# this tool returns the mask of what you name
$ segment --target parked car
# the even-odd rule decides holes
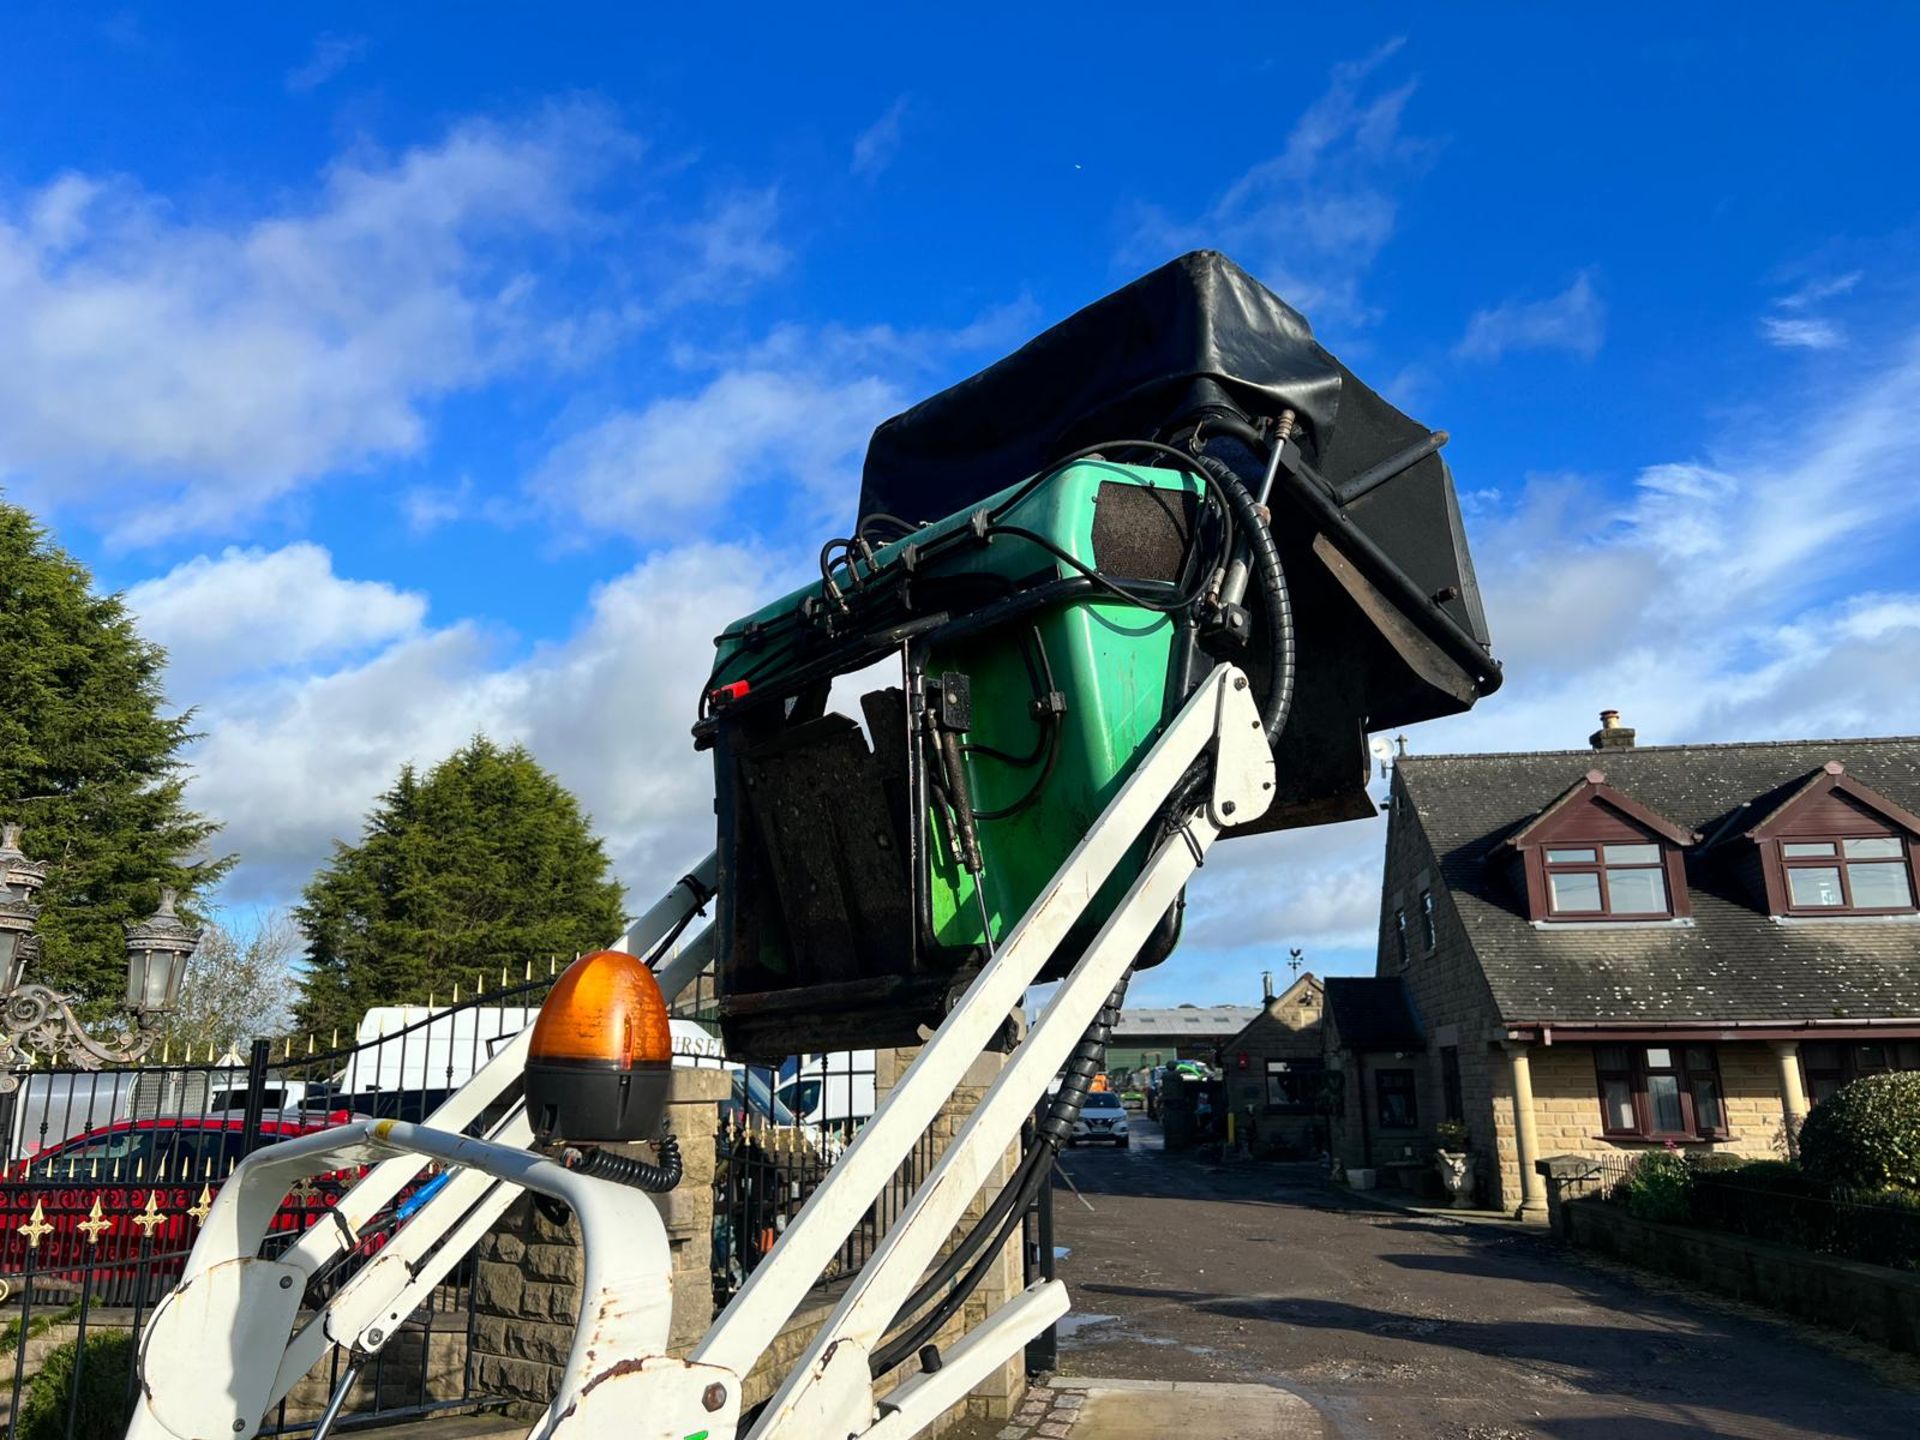
[[[1108,1143],[1123,1149],[1129,1148],[1130,1140],[1127,1113],[1118,1094],[1111,1091],[1097,1090],[1088,1094],[1079,1117],[1075,1120],[1069,1144],[1076,1145],[1087,1143]]]
[[[86,1270],[92,1276],[120,1274],[146,1262],[156,1274],[176,1273],[198,1230],[192,1210],[203,1193],[215,1194],[242,1157],[245,1124],[239,1116],[217,1115],[121,1120],[85,1131],[9,1166],[0,1191],[0,1264],[8,1273]],[[336,1201],[356,1176],[344,1172],[314,1178],[310,1193],[288,1196],[271,1223],[274,1231],[301,1232]],[[331,1128],[353,1117],[347,1111],[299,1120],[266,1118],[260,1124],[261,1143],[271,1143]],[[30,1223],[36,1204],[48,1229],[35,1246],[21,1227]],[[158,1220],[135,1226],[150,1201]],[[143,1230],[152,1232],[143,1263]]]

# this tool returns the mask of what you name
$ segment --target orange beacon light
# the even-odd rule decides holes
[[[534,1026],[525,1069],[525,1094],[530,1122],[539,1142],[597,1143],[652,1140],[658,1136],[667,1099],[672,1041],[667,1007],[654,975],[637,956],[610,950],[584,955],[568,968],[546,998]]]

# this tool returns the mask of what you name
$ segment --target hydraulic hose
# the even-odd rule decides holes
[[[683,1162],[676,1138],[670,1132],[654,1143],[659,1164],[615,1154],[603,1149],[584,1151],[570,1148],[562,1153],[561,1161],[566,1168],[582,1175],[633,1187],[649,1193],[663,1193],[673,1190],[682,1178]]]
[[[1295,644],[1289,592],[1270,526],[1261,509],[1229,465],[1216,457],[1201,453],[1197,458],[1215,482],[1238,523],[1239,538],[1250,547],[1253,573],[1259,589],[1267,624],[1271,655],[1270,681],[1261,708],[1262,723],[1269,745],[1277,742],[1291,710],[1295,683]]]
[[[1122,978],[1069,1057],[1059,1090],[1052,1096],[1037,1125],[1035,1146],[970,1231],[901,1307],[900,1313],[910,1315],[937,1295],[973,1262],[960,1284],[917,1324],[877,1349],[870,1363],[873,1375],[882,1375],[919,1351],[961,1307],[986,1276],[991,1261],[1019,1225],[1029,1205],[1050,1178],[1055,1158],[1071,1135],[1123,1005],[1129,977]]]

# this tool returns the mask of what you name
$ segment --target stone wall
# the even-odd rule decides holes
[[[1721,1293],[1865,1336],[1893,1348],[1920,1353],[1920,1275],[1789,1248],[1717,1232],[1636,1220],[1621,1206],[1594,1199],[1574,1199],[1560,1207],[1565,1233],[1573,1244],[1672,1275]]]
[[[1262,1142],[1277,1141],[1299,1152],[1314,1154],[1322,1147],[1325,1121],[1309,1107],[1279,1107],[1268,1104],[1267,1061],[1323,1060],[1322,1025],[1324,998],[1320,982],[1311,974],[1300,977],[1282,994],[1265,1001],[1262,1014],[1223,1047],[1221,1057],[1231,1109],[1240,1118],[1250,1114]],[[1318,1094],[1317,1080],[1309,1082]]]
[[[472,1349],[474,1384],[480,1392],[509,1397],[514,1413],[529,1418],[546,1408],[571,1345],[580,1301],[581,1257],[578,1221],[555,1222],[529,1196],[522,1196],[477,1247]],[[670,1348],[681,1355],[706,1331],[713,1315],[712,1259],[714,1144],[718,1102],[732,1092],[729,1071],[676,1067],[672,1072],[668,1122],[682,1149],[684,1176],[676,1190],[654,1198],[665,1220],[672,1252],[673,1318]],[[644,1147],[615,1147],[646,1155]]]
[[[515,1414],[528,1418],[545,1409],[572,1341],[579,1301],[580,1255],[577,1222],[556,1224],[525,1197],[514,1205],[478,1247],[473,1346],[475,1385],[484,1392],[511,1398]],[[716,1103],[730,1093],[729,1071],[675,1069],[669,1122],[681,1145],[686,1175],[674,1192],[656,1198],[662,1209],[673,1250],[674,1302],[671,1352],[683,1356],[708,1328],[714,1315],[711,1264]],[[788,1321],[743,1383],[743,1405],[750,1407],[767,1398],[812,1341],[843,1287],[821,1291]],[[1022,1289],[1024,1269],[1018,1233],[996,1259],[987,1279],[934,1343],[947,1346]],[[928,1432],[936,1435],[965,1419],[1000,1420],[1010,1416],[1025,1392],[1024,1365],[1018,1356]],[[930,1148],[936,1156],[974,1109],[1003,1062],[999,1055],[982,1056],[930,1128]],[[876,1091],[883,1098],[916,1052],[880,1051],[876,1058]],[[1000,1159],[967,1215],[970,1223],[1017,1165],[1018,1146]],[[918,1370],[911,1360],[875,1385],[880,1395]]]

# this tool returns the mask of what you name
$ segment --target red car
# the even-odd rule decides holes
[[[0,1269],[14,1278],[27,1271],[73,1273],[77,1281],[83,1271],[132,1274],[144,1259],[156,1277],[177,1274],[205,1212],[195,1213],[216,1192],[241,1159],[245,1124],[239,1117],[216,1115],[124,1120],[83,1132],[10,1166],[0,1189]],[[274,1231],[301,1232],[336,1201],[352,1177],[340,1174],[317,1177],[286,1198],[272,1224]],[[330,1128],[352,1117],[344,1111],[309,1119],[262,1119],[259,1142],[266,1144]]]

